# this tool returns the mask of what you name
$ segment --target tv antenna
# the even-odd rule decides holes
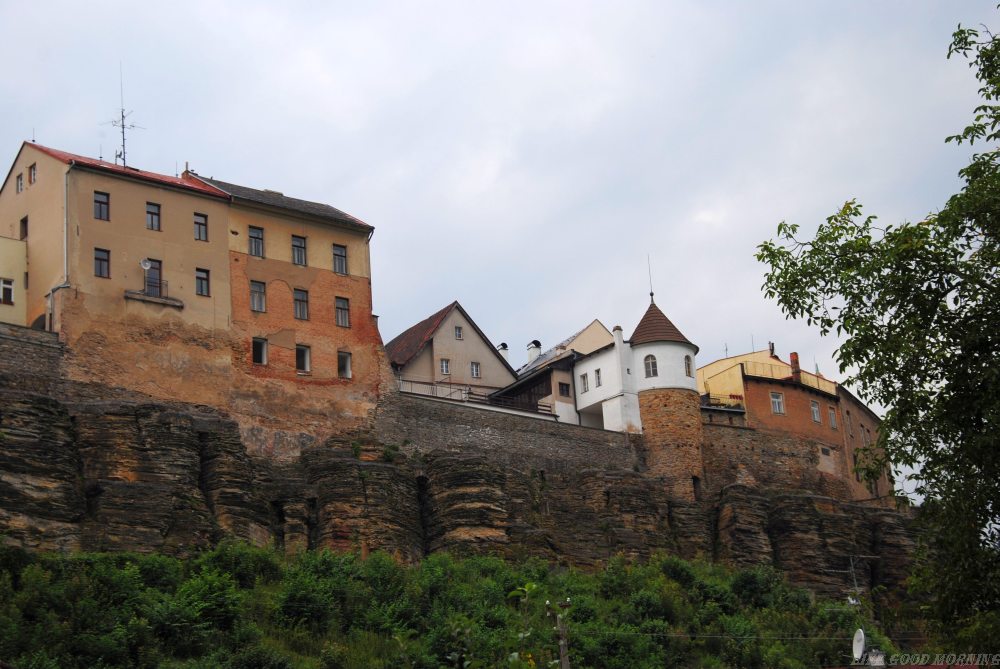
[[[127,117],[131,115],[132,111],[126,112],[124,105],[123,82],[122,67],[120,62],[120,99],[119,118],[113,120],[109,122],[113,127],[121,129],[121,148],[115,152],[115,162],[117,165],[120,158],[121,165],[126,167],[126,131],[134,129],[146,129],[133,123],[127,122]]]
[[[653,284],[651,276],[651,265],[650,256],[651,255],[647,254],[647,266],[649,278],[651,305],[653,302],[654,293],[653,290]]]

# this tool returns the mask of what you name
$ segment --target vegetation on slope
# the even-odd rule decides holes
[[[432,555],[416,566],[403,566],[381,552],[366,558],[317,550],[286,559],[273,552],[235,543],[227,543],[187,561],[161,555],[110,554],[32,555],[16,549],[0,548],[0,658],[20,669],[140,667],[259,669],[409,667],[543,667],[558,659],[558,635],[552,611],[563,613],[567,622],[569,655],[573,667],[803,667],[846,664],[852,631],[860,625],[873,632],[856,611],[839,603],[812,600],[808,592],[788,586],[769,568],[732,572],[716,566],[661,555],[640,564],[614,558],[601,572],[589,573],[536,561],[513,563],[490,557],[454,558],[444,554]],[[876,642],[888,650],[889,642],[874,632]]]

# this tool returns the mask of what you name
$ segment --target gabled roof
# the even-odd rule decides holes
[[[24,142],[21,148],[30,147],[50,156],[70,166],[78,166],[119,176],[197,192],[204,195],[230,199],[227,193],[211,185],[195,179],[165,175],[147,171],[128,166],[124,166],[55,149],[31,142]]]
[[[241,200],[255,204],[286,210],[331,222],[363,232],[371,232],[374,228],[361,220],[327,204],[308,201],[286,196],[276,191],[255,189],[197,175],[191,177],[231,195],[234,200]]]
[[[524,376],[543,366],[560,359],[573,352],[572,345],[579,336],[596,324],[610,337],[611,333],[607,331],[607,329],[598,319],[594,319],[593,321],[570,336],[546,351],[540,354],[533,360],[520,367],[517,371],[519,376]],[[593,351],[586,351],[587,355]]]
[[[457,309],[465,318],[480,337],[489,347],[507,370],[516,378],[517,373],[496,349],[488,338],[459,303],[455,301],[442,309],[407,329],[387,343],[384,348],[391,363],[397,366],[404,366],[418,354],[433,337],[444,321],[453,310]]]
[[[629,340],[631,346],[654,342],[679,342],[694,346],[697,352],[697,346],[690,342],[653,302],[651,293],[651,303]]]

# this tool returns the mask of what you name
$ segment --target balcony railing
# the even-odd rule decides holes
[[[790,367],[757,362],[743,362],[744,374],[748,376],[786,380],[791,378]],[[802,371],[799,379],[802,384],[832,395],[837,395],[837,384],[833,382],[808,372]]]
[[[144,285],[143,294],[149,297],[164,298],[168,298],[168,285],[167,281],[147,275],[144,280]]]
[[[500,408],[514,409],[547,415],[554,415],[553,407],[550,403],[538,402],[536,407],[528,407],[509,398],[499,398],[491,397],[486,393],[466,385],[443,382],[436,382],[417,381],[400,378],[398,382],[398,389],[403,392],[440,398],[463,402],[483,404]]]

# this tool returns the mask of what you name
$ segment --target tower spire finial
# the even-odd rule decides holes
[[[650,287],[650,291],[649,295],[650,295],[651,304],[655,304],[654,297],[653,287],[651,275],[651,266],[650,257],[647,253],[647,266],[648,270]]]

